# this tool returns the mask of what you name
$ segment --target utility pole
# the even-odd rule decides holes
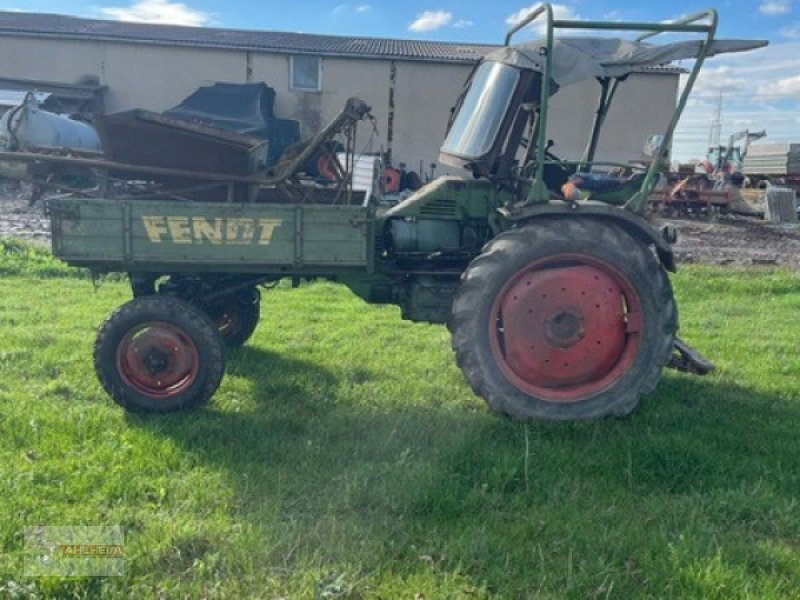
[[[719,147],[721,139],[722,113],[723,99],[723,92],[720,90],[716,108],[713,121],[712,121],[709,133],[709,142],[708,144],[709,148],[714,148]]]

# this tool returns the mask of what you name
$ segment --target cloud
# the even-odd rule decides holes
[[[759,85],[757,89],[757,96],[767,100],[772,98],[789,99],[795,99],[800,98],[800,75],[795,75],[776,80],[765,82]]]
[[[747,88],[749,82],[747,78],[735,68],[731,66],[723,65],[721,66],[705,66],[701,74],[696,83],[692,93],[695,99],[702,98],[717,98],[720,93],[733,92]]]
[[[337,17],[344,14],[362,14],[368,12],[372,10],[372,5],[368,4],[351,5],[345,4],[338,4],[332,11],[333,16]]]
[[[418,14],[416,20],[409,24],[408,29],[417,32],[424,32],[436,30],[446,26],[451,23],[453,16],[451,12],[440,10],[427,10]]]
[[[192,26],[200,26],[208,24],[212,18],[211,14],[196,10],[180,2],[172,2],[168,0],[140,0],[127,7],[110,7],[100,8],[99,11],[103,16],[122,21],[132,21],[137,22]]]
[[[580,19],[580,16],[569,6],[562,4],[553,4],[553,13],[554,19],[561,20],[571,20]],[[519,10],[507,17],[506,22],[511,25],[517,25],[535,9],[541,5],[539,2],[528,7]],[[546,24],[542,14],[533,25],[536,32],[543,35],[546,30]]]
[[[763,14],[769,16],[775,16],[788,14],[792,8],[790,0],[768,0],[760,2],[759,11]]]
[[[466,19],[459,19],[459,20],[455,22],[452,26],[455,28],[466,28],[474,26],[474,22],[470,20]]]
[[[754,130],[767,129],[768,141],[783,142],[800,140],[800,123],[797,118],[797,104],[800,94],[800,40],[771,45],[751,52],[724,54],[710,59],[701,72],[686,111],[676,132],[674,156],[681,160],[703,156],[707,150],[709,127],[722,93],[722,141],[726,141],[729,135],[747,128]]]
[[[780,35],[787,38],[800,38],[800,23],[795,23],[782,27],[779,31]]]

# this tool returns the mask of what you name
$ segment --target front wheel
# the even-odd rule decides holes
[[[506,232],[493,239],[463,273],[461,285],[454,300],[450,326],[457,361],[473,390],[484,398],[492,409],[525,420],[534,418],[556,420],[600,418],[609,415],[625,416],[636,407],[641,394],[650,393],[658,384],[662,367],[670,360],[677,324],[677,311],[668,277],[649,249],[613,223],[589,218],[545,219]]]
[[[111,314],[99,330],[94,347],[94,366],[101,384],[114,401],[129,410],[148,412],[171,412],[206,403],[220,385],[224,372],[224,347],[219,334],[207,316],[193,305],[173,297],[156,295],[134,298]]]

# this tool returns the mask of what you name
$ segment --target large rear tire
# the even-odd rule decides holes
[[[215,326],[204,313],[192,305],[175,297],[153,295],[133,299],[113,312],[99,330],[94,347],[94,366],[101,384],[114,401],[130,411],[166,413],[200,405],[208,401],[217,389],[223,377],[225,365],[224,346]]]
[[[627,415],[635,408],[641,395],[653,392],[660,379],[662,367],[669,362],[677,328],[677,311],[668,275],[647,247],[612,222],[588,218],[542,219],[498,235],[466,269],[454,301],[450,327],[456,359],[472,389],[486,400],[491,409],[521,419],[573,420]]]

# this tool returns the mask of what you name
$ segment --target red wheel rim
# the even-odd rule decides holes
[[[123,338],[118,345],[116,357],[118,371],[123,381],[138,392],[156,399],[167,400],[187,390],[196,381],[199,370],[199,354],[193,341],[181,328],[168,323],[155,321],[142,324],[130,330]]]
[[[644,325],[639,296],[625,276],[612,266],[594,257],[575,254],[562,254],[532,263],[515,274],[501,290],[494,303],[489,321],[489,331],[493,354],[502,372],[515,387],[528,394],[550,402],[571,403],[583,400],[607,389],[622,377],[633,365],[639,350]]]

